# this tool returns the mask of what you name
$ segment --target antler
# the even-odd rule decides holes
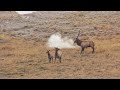
[[[80,30],[77,37],[78,38],[80,34]]]

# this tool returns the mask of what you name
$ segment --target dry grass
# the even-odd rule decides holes
[[[4,43],[0,43],[0,51],[1,55],[0,56],[0,78],[18,78],[16,79],[24,78],[28,78],[32,79],[37,78],[41,79],[48,78],[59,78],[57,79],[66,78],[111,78],[120,78],[120,60],[119,62],[120,54],[119,56],[120,50],[120,43],[119,36],[113,36],[113,38],[111,39],[100,40],[96,39],[94,41],[96,45],[96,50],[95,54],[91,54],[92,49],[86,49],[84,54],[82,55],[80,55],[80,50],[79,48],[73,49],[64,49],[60,50],[63,52],[63,60],[61,64],[58,62],[54,64],[55,63],[49,63],[47,57],[46,50],[49,49],[49,48],[45,46],[46,43],[41,42],[27,41],[21,38],[15,38],[8,36],[4,35],[0,35],[0,36],[2,40],[6,40],[9,42]]]
[[[61,78],[97,78],[120,78],[120,60],[119,62],[120,54],[119,56],[120,50],[120,35],[119,31],[120,23],[119,21],[120,17],[119,12],[114,13],[110,14],[106,12],[100,14],[99,12],[86,12],[82,11],[84,12],[73,12],[69,13],[65,12],[54,12],[56,13],[48,12],[37,12],[37,13],[30,16],[30,20],[23,18],[19,18],[18,19],[17,14],[15,19],[12,18],[14,13],[9,15],[4,12],[0,12],[1,14],[0,19],[2,20],[0,25],[1,29],[0,40],[0,78],[29,78],[31,79],[38,78],[42,79],[47,78]],[[50,35],[56,32],[60,32],[63,36],[73,38],[75,38],[79,30],[81,31],[80,39],[81,38],[93,40],[95,43],[95,53],[91,55],[92,49],[88,48],[89,49],[85,49],[85,53],[81,55],[80,52],[80,48],[72,49],[62,49],[63,55],[62,63],[61,64],[58,62],[54,64],[48,62],[47,53],[46,55],[46,50],[50,49],[54,53],[54,49],[46,47],[46,41]],[[4,15],[6,14],[7,16]]]

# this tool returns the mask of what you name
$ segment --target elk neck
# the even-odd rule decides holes
[[[55,51],[55,55],[58,55],[58,51],[56,49]]]
[[[48,51],[48,57],[50,57],[50,53]]]
[[[81,46],[82,41],[78,39],[77,41],[77,45]]]

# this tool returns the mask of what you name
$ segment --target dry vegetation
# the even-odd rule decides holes
[[[19,38],[14,38],[7,35],[0,35],[2,39],[1,40],[7,41],[5,42],[0,44],[0,54],[1,52],[0,59],[0,78],[32,78],[30,79],[35,78],[41,79],[52,78],[77,78],[79,79],[84,78],[120,78],[119,76],[120,74],[120,60],[119,62],[120,54],[119,56],[120,50],[120,41],[119,36],[112,36],[115,38],[104,40],[97,40],[99,39],[94,40],[96,44],[96,50],[95,54],[91,54],[91,49],[85,50],[85,53],[82,55],[80,55],[80,50],[79,48],[75,49],[62,49],[63,53],[63,59],[61,64],[58,62],[54,64],[55,63],[49,63],[47,57],[46,50],[49,48],[46,48],[45,43],[41,42],[27,41],[25,39]]]
[[[6,78],[13,79],[11,78],[22,79],[26,78],[29,79],[36,79],[34,78],[41,79],[71,79],[102,78],[102,79],[107,78],[120,78],[120,45],[119,20],[120,16],[119,15],[119,11],[116,15],[115,11],[111,16],[107,16],[102,17],[102,16],[98,14],[93,17],[93,13],[86,12],[89,14],[84,14],[85,12],[84,12],[80,13],[76,12],[73,14],[67,14],[59,16],[57,13],[55,18],[52,13],[50,19],[47,15],[49,14],[40,14],[40,13],[30,16],[30,19],[26,19],[26,15],[22,17],[27,20],[20,20],[20,21],[17,19],[9,23],[5,24],[6,21],[2,21],[0,27],[1,28],[0,33],[0,78],[2,79]],[[47,40],[51,34],[55,32],[60,31],[63,36],[67,36],[72,38],[76,36],[80,28],[81,32],[81,37],[84,38],[93,40],[95,43],[95,53],[91,55],[91,49],[85,49],[85,53],[81,55],[80,52],[80,48],[72,49],[62,49],[63,54],[63,58],[62,63],[56,62],[58,63],[49,63],[48,60],[46,52],[49,49],[53,51],[54,49],[46,47],[46,44]],[[112,15],[113,15],[115,16],[113,18]],[[102,15],[104,15],[103,12]],[[39,16],[34,16],[37,15]],[[84,16],[87,15],[89,16]],[[38,20],[36,19],[39,18]]]

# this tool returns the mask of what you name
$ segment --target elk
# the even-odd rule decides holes
[[[50,52],[50,49],[49,51],[48,49],[46,53],[48,54],[48,59],[50,64],[52,60],[53,63],[53,56]]]
[[[60,50],[60,49],[55,47],[55,63],[57,58],[58,58],[60,63],[61,63],[62,56],[62,52],[58,50]]]
[[[76,44],[81,47],[81,55],[83,53],[85,48],[91,47],[93,49],[92,53],[94,53],[94,46],[95,46],[93,41],[83,41],[79,39],[78,38],[78,37],[80,33],[80,30],[78,34],[78,35],[74,42],[74,43],[78,43]]]

